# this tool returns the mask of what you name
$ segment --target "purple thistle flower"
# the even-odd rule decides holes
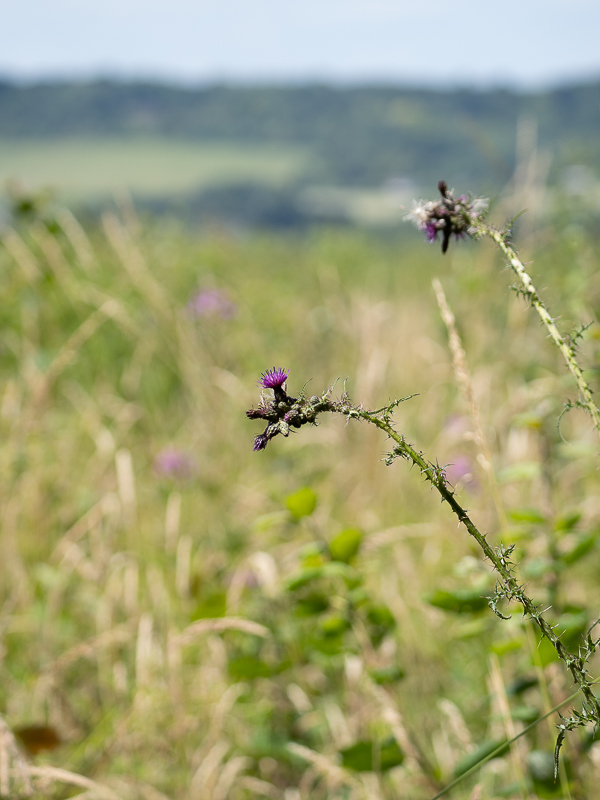
[[[260,378],[257,382],[264,388],[278,389],[284,385],[289,375],[290,371],[283,368],[277,368],[273,367],[273,368],[262,373]]]
[[[254,441],[253,451],[260,451],[265,449],[269,441],[269,437],[265,433],[255,436]]]

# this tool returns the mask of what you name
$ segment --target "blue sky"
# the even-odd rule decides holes
[[[600,1],[589,0],[506,0],[487,3],[483,0],[422,0],[418,3],[397,0],[160,0],[0,0],[0,74],[25,78],[111,76],[156,78],[189,82],[225,79],[236,81],[389,81],[423,85],[500,85],[535,87],[600,77]]]

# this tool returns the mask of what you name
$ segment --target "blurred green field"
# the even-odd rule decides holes
[[[305,168],[308,154],[301,147],[272,144],[246,144],[242,145],[155,138],[71,138],[0,140],[0,183],[19,179],[32,189],[47,185],[69,202],[98,201],[125,190],[143,199],[164,198],[179,193],[200,191],[209,187],[248,182],[276,187],[293,181]]]
[[[368,427],[332,418],[252,453],[259,425],[244,414],[260,398],[256,380],[271,364],[290,368],[289,392],[319,393],[335,383],[367,407],[380,407],[391,397],[419,393],[397,409],[398,429],[447,468],[462,500],[493,542],[515,542],[530,593],[552,609],[571,647],[599,614],[600,514],[596,440],[586,417],[574,411],[557,423],[563,401],[576,391],[530,309],[509,291],[510,278],[496,253],[484,243],[453,243],[447,258],[410,234],[382,237],[354,230],[312,229],[304,235],[193,233],[168,220],[143,226],[126,207],[123,219],[111,214],[85,231],[68,211],[5,229],[0,250],[1,384],[0,724],[0,795],[13,797],[232,800],[429,800],[483,748],[504,740],[571,692],[570,681],[516,610],[508,623],[495,618],[481,597],[494,586],[487,564],[418,475],[404,464],[383,465],[387,442]],[[599,363],[600,243],[576,221],[562,219],[521,243],[564,331],[592,322],[579,351],[594,384]],[[554,727],[542,722],[513,749],[453,790],[452,798],[593,797],[600,779],[600,751],[591,737],[573,735],[564,749],[572,779],[557,790],[551,780]],[[501,499],[495,506],[474,439],[470,412],[460,395],[431,283],[441,279],[463,340]]]

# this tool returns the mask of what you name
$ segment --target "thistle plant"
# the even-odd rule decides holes
[[[600,410],[594,401],[592,392],[577,361],[575,345],[581,334],[574,336],[570,342],[560,332],[511,241],[512,227],[516,217],[501,231],[486,221],[487,201],[481,198],[472,199],[465,195],[454,198],[453,190],[449,190],[445,181],[439,181],[438,186],[441,196],[439,201],[418,201],[406,217],[426,234],[426,241],[433,243],[440,235],[442,239],[442,252],[446,254],[452,234],[458,239],[466,237],[479,238],[486,236],[496,243],[519,280],[519,285],[514,287],[517,292],[527,298],[535,309],[554,343],[559,349],[579,388],[580,396],[576,401],[567,403],[566,408],[578,407],[587,411],[592,418],[595,428],[600,436]]]
[[[551,607],[543,608],[531,598],[519,578],[514,558],[514,546],[493,545],[459,501],[442,465],[430,460],[395,428],[393,412],[406,398],[396,399],[378,410],[366,410],[362,404],[354,404],[345,390],[336,400],[331,387],[319,395],[306,396],[304,389],[296,397],[287,393],[289,370],[275,367],[262,373],[258,384],[265,390],[272,390],[272,396],[263,392],[259,406],[246,411],[248,418],[266,422],[265,430],[254,438],[254,451],[262,451],[279,433],[285,437],[309,424],[316,425],[319,415],[326,413],[341,414],[345,419],[370,423],[386,434],[392,445],[384,460],[390,466],[398,457],[417,467],[421,475],[433,487],[477,544],[496,575],[496,587],[487,600],[490,609],[502,620],[510,619],[505,610],[513,601],[519,605],[524,616],[538,628],[539,634],[549,642],[568,671],[582,698],[581,708],[572,711],[569,717],[560,716],[555,749],[555,779],[559,771],[559,755],[566,733],[592,724],[595,733],[600,727],[600,703],[593,690],[595,682],[587,669],[588,661],[600,646],[600,639],[592,633],[600,620],[590,627],[576,653],[570,651],[561,640],[561,635],[545,616]],[[502,231],[486,222],[487,201],[462,195],[456,198],[443,180],[438,185],[441,197],[439,201],[417,202],[408,216],[425,234],[427,241],[431,243],[441,238],[442,253],[446,252],[453,235],[456,239],[489,237],[497,244],[520,281],[519,292],[529,299],[559,350],[578,385],[580,397],[566,407],[581,407],[589,413],[596,429],[600,434],[600,412],[576,358],[575,347],[559,331],[511,242],[511,223]]]
[[[560,750],[567,732],[592,724],[595,730],[600,729],[600,703],[593,691],[594,681],[586,667],[590,658],[600,646],[600,638],[593,638],[592,633],[599,620],[588,631],[576,654],[569,651],[544,615],[549,609],[541,609],[527,593],[518,578],[515,563],[511,560],[515,546],[492,545],[458,500],[442,466],[429,460],[423,453],[407,441],[404,435],[396,430],[392,414],[400,404],[414,396],[395,399],[387,405],[376,410],[366,410],[362,404],[354,405],[345,390],[339,398],[333,398],[333,388],[328,388],[319,396],[306,397],[303,390],[297,397],[288,395],[286,386],[289,370],[274,368],[262,374],[259,382],[262,387],[273,390],[273,398],[262,395],[259,407],[250,409],[246,413],[249,419],[264,419],[268,423],[263,433],[255,436],[254,451],[264,450],[272,439],[279,434],[288,437],[292,430],[298,430],[306,425],[316,425],[318,416],[324,413],[340,414],[348,420],[363,421],[378,427],[393,443],[383,462],[390,467],[398,457],[415,466],[423,477],[437,492],[477,544],[496,573],[496,589],[487,599],[490,608],[500,619],[509,620],[503,609],[514,600],[519,604],[525,617],[532,621],[543,637],[550,642],[560,660],[564,663],[583,698],[580,710],[573,710],[569,717],[561,717],[555,749],[555,777],[558,776]]]

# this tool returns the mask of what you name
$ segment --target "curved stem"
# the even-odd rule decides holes
[[[475,226],[478,231],[490,237],[499,247],[508,260],[511,267],[520,280],[525,294],[531,301],[552,339],[561,352],[566,363],[577,383],[583,399],[582,403],[591,415],[596,429],[600,434],[600,411],[592,398],[592,392],[578,364],[573,351],[573,347],[566,342],[546,308],[531,278],[513,247],[506,241],[506,234],[485,223],[476,223]]]
[[[513,566],[509,560],[510,553],[503,548],[493,548],[471,519],[466,511],[457,501],[454,493],[448,486],[443,469],[426,460],[424,456],[407,442],[403,436],[396,431],[390,422],[390,418],[387,408],[381,415],[355,407],[342,399],[342,403],[330,403],[328,408],[322,409],[344,414],[348,418],[362,419],[374,425],[385,433],[396,443],[391,457],[403,457],[418,467],[422,474],[438,492],[470,534],[477,542],[486,557],[492,564],[502,581],[503,597],[509,600],[516,599],[521,605],[525,614],[535,623],[543,635],[553,646],[559,658],[564,662],[582,693],[595,721],[600,725],[600,704],[591,688],[591,682],[585,669],[585,657],[574,655],[568,651],[533,601],[527,596],[513,574]]]

